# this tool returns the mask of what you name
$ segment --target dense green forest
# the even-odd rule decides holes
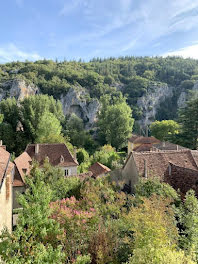
[[[133,132],[137,132],[137,120],[141,119],[142,115],[141,110],[137,104],[137,99],[148,93],[151,88],[153,93],[158,89],[160,85],[166,84],[173,88],[173,94],[160,104],[156,116],[156,120],[172,119],[180,123],[175,133],[170,136],[170,131],[176,130],[169,127],[172,123],[168,121],[168,127],[161,127],[160,131],[156,133],[153,129],[149,130],[160,139],[164,139],[195,149],[197,145],[197,137],[196,128],[191,129],[189,124],[184,136],[186,128],[182,130],[182,115],[177,106],[177,100],[182,91],[186,92],[191,91],[196,81],[198,81],[198,61],[191,59],[185,59],[178,57],[169,57],[165,58],[159,57],[122,57],[105,59],[95,58],[89,62],[75,61],[65,61],[61,62],[49,60],[45,60],[33,62],[13,62],[0,65],[0,83],[1,91],[5,93],[9,96],[9,91],[10,87],[4,84],[11,80],[20,79],[24,80],[28,84],[35,84],[39,89],[42,94],[31,96],[20,101],[20,105],[14,98],[9,98],[1,101],[0,106],[1,119],[0,120],[0,136],[9,151],[18,156],[25,148],[28,143],[35,142],[46,143],[65,142],[69,145],[71,150],[75,147],[82,150],[80,155],[85,154],[83,159],[87,159],[87,155],[93,156],[95,152],[100,153],[104,152],[103,146],[106,144],[113,146],[116,150],[122,150],[126,145],[128,136]],[[96,125],[96,130],[87,131],[82,119],[74,115],[70,116],[64,116],[62,107],[59,101],[61,95],[67,94],[70,88],[87,90],[86,97],[87,102],[92,98],[96,98],[100,101],[101,107]],[[190,120],[190,116],[197,117],[196,107],[197,101],[192,104],[192,111],[187,119]],[[108,158],[104,162],[107,166],[114,167]],[[164,131],[168,131],[166,136],[161,136]],[[186,136],[192,134],[192,130],[194,133],[192,137]],[[85,167],[83,164],[81,170],[84,171]]]
[[[42,93],[51,95],[58,100],[61,94],[67,93],[70,87],[77,89],[81,86],[87,90],[90,98],[99,98],[105,94],[114,94],[118,89],[127,97],[127,101],[133,110],[133,114],[136,120],[141,118],[141,112],[136,103],[138,98],[147,93],[149,87],[156,87],[164,82],[170,86],[175,87],[173,97],[168,100],[169,109],[166,103],[162,104],[157,116],[159,120],[165,119],[174,118],[176,113],[175,104],[179,91],[184,90],[190,90],[198,79],[198,61],[191,59],[185,59],[178,57],[169,57],[165,58],[159,57],[122,57],[118,58],[111,58],[105,59],[95,58],[89,62],[75,61],[65,61],[61,62],[49,60],[44,60],[33,62],[13,62],[0,65],[0,83],[15,78],[20,78],[37,85]]]

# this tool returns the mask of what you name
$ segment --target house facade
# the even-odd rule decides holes
[[[44,163],[45,160],[48,159],[50,164],[54,166],[60,167],[64,172],[65,177],[75,175],[77,175],[77,171],[78,163],[76,159],[72,155],[65,144],[61,143],[56,143],[58,144],[30,144],[26,146],[25,152],[30,156],[32,160],[34,160],[38,162],[40,167],[42,167]]]
[[[30,156],[29,156],[27,152],[23,152],[21,155],[14,160],[15,168],[15,172],[13,184],[13,209],[21,207],[19,206],[17,199],[17,194],[20,193],[24,193],[25,191],[26,186],[25,185],[25,176],[29,174],[31,169],[32,164],[32,160]]]
[[[137,152],[131,152],[121,172],[122,178],[124,185],[131,193],[135,193],[135,185],[139,182],[140,178],[154,178],[156,177],[162,181],[168,183],[177,190],[179,189],[183,195],[190,189],[194,189],[198,196],[198,164],[197,153],[193,154],[191,150],[170,151],[159,151]]]
[[[128,155],[133,151],[150,151],[152,148],[154,143],[155,144],[159,144],[160,142],[160,140],[159,140],[154,137],[145,137],[136,135],[132,135],[128,140]]]
[[[14,165],[10,160],[10,153],[5,150],[4,146],[0,146],[0,233],[5,226],[11,233],[12,229],[12,212],[13,208],[12,201],[13,203],[12,192],[12,188],[14,173]]]

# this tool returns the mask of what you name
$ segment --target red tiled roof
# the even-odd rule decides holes
[[[156,144],[161,142],[160,140],[156,139],[157,138],[150,136],[152,137],[146,137],[142,136],[132,135],[131,139],[130,137],[129,140],[129,141],[135,144],[153,144],[157,143]]]
[[[138,152],[145,151],[150,151],[151,150],[153,145],[149,143],[150,144],[143,144],[139,146],[137,146],[137,147],[132,150]]]
[[[90,170],[93,174],[93,177],[96,177],[100,175],[111,171],[108,167],[98,162],[94,163],[89,169],[89,172]]]
[[[23,181],[18,179],[14,179],[13,183],[13,187],[23,187],[25,185]]]
[[[164,179],[164,175],[167,169],[169,163],[172,163],[178,166],[185,168],[197,170],[198,168],[196,163],[191,153],[191,151],[187,150],[183,151],[171,151],[149,152],[132,152],[133,157],[136,164],[136,166],[140,176],[144,176],[145,166],[146,163],[147,171],[147,177],[151,177],[155,176]]]
[[[133,134],[128,140],[133,143],[135,140],[136,139],[140,137],[140,136]]]
[[[13,170],[14,166],[14,164],[13,163],[9,161],[10,157],[10,153],[6,151],[3,147],[0,147],[0,187],[1,187],[3,179],[4,179],[5,173],[8,174]]]
[[[169,163],[170,168],[169,169],[166,173],[165,176],[165,182],[169,183],[175,190],[180,190],[182,197],[184,197],[187,191],[191,189],[193,189],[195,192],[197,196],[198,194],[198,170],[197,170],[186,168],[181,167],[171,163]]]
[[[49,162],[54,166],[60,166],[64,167],[71,166],[76,166],[78,165],[77,161],[75,161],[68,149],[66,145],[62,143],[58,143],[56,144],[38,144],[39,148],[39,150],[38,154],[35,154],[35,150],[36,144],[30,144],[27,146],[25,151],[28,153],[31,158],[36,160],[37,161],[38,161],[41,166],[43,165],[44,161],[47,157],[49,158]],[[62,160],[60,159],[63,158]]]
[[[17,169],[20,176],[20,177],[16,178],[16,174],[15,173],[15,177],[14,181],[13,186],[19,186],[19,180],[21,183],[20,187],[24,185],[24,179],[25,175],[29,174],[30,172],[32,159],[31,158],[28,154],[27,152],[23,152],[20,156],[15,159],[14,162],[16,166],[16,170]]]
[[[166,141],[167,142],[161,142],[157,144],[155,142],[153,145],[153,150],[157,149],[158,150],[189,150],[189,149],[179,145],[171,143]]]

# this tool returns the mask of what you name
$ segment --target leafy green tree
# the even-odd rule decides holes
[[[194,99],[189,100],[184,108],[179,111],[179,122],[181,123],[182,127],[182,133],[181,133],[184,139],[183,145],[184,144],[188,147],[193,149],[197,149],[198,145],[197,141],[198,139],[198,98],[194,98]]]
[[[24,99],[21,103],[20,111],[21,113],[22,119],[22,123],[24,127],[24,130],[28,138],[29,136],[32,141],[35,141],[37,134],[38,125],[41,118],[45,112],[51,113],[60,121],[64,120],[63,119],[63,115],[62,106],[60,102],[61,101],[56,101],[52,96],[50,97],[46,95],[35,95]]]
[[[121,148],[126,142],[127,138],[128,138],[132,131],[134,121],[132,118],[132,111],[126,102],[126,98],[125,98],[121,96],[120,97],[112,99],[114,100],[113,105],[108,99],[110,98],[106,97],[103,97],[102,102],[102,109],[98,117],[98,125],[100,138],[101,138],[106,141],[105,142],[103,142],[111,145],[117,149]]]
[[[50,218],[51,211],[50,210],[49,204],[52,198],[52,192],[43,180],[43,173],[37,168],[30,177],[26,178],[26,183],[28,187],[24,195],[19,195],[19,202],[23,209],[19,216],[16,230],[11,234],[6,230],[1,234],[0,251],[1,259],[7,263],[13,264],[17,263],[20,264],[33,263],[37,264],[44,263],[63,263],[65,256],[59,238],[63,234],[57,222]]]
[[[138,206],[131,208],[131,209],[127,217],[132,224],[130,228],[133,232],[134,239],[133,248],[133,252],[132,256],[129,261],[129,264],[167,264],[165,263],[174,264],[176,263],[181,264],[189,263],[187,264],[195,264],[190,257],[185,257],[185,252],[181,250],[177,250],[176,240],[178,236],[177,229],[174,223],[174,214],[172,208],[168,204],[169,202],[165,200],[155,196],[149,199],[144,199],[144,202]]]
[[[78,148],[84,148],[91,153],[92,152],[95,150],[96,146],[96,144],[91,135],[85,130],[83,120],[74,114],[73,114],[69,117],[70,118],[66,117],[63,126],[63,131],[64,135],[69,137],[71,143]]]
[[[180,202],[180,198],[176,191],[168,184],[160,182],[160,180],[156,178],[157,179],[145,179],[147,180],[141,179],[139,182],[135,187],[136,192],[136,196],[144,197],[148,198],[155,194],[155,195],[159,195],[162,198],[166,198],[171,199],[176,202]]]
[[[16,131],[16,129],[18,122],[20,119],[19,115],[20,115],[19,111],[19,107],[15,98],[10,98],[6,99],[5,101],[5,99],[0,102],[0,112],[2,116],[3,114],[3,119],[2,121],[11,125],[13,130]]]
[[[48,160],[45,160],[42,170],[43,174],[43,181],[49,186],[52,191],[52,200],[56,201],[56,200],[74,196],[77,198],[80,196],[80,191],[81,183],[79,177],[76,176],[64,177],[64,173],[62,169],[60,168],[51,166]],[[36,164],[33,170],[38,170]]]
[[[171,141],[174,137],[174,136],[180,132],[180,126],[176,121],[172,120],[163,120],[161,121],[156,121],[154,122],[150,125],[151,135],[162,141],[165,141],[169,140]]]
[[[79,172],[81,173],[86,172],[90,165],[90,161],[89,154],[85,149],[81,148],[77,150],[77,155],[76,153],[78,164],[79,162],[78,171]]]
[[[49,112],[44,112],[43,114],[38,121],[38,124],[36,132],[36,141],[42,143],[40,142],[46,141],[50,139],[52,140],[52,138],[59,137],[61,134],[62,127],[59,120],[57,119],[55,115]],[[50,143],[49,141],[48,143]]]
[[[188,191],[185,197],[184,203],[181,204],[178,212],[179,218],[179,223],[181,227],[180,243],[180,247],[184,249],[188,254],[192,256],[194,261],[197,263],[198,261],[198,201],[193,190],[189,190],[191,191]]]
[[[99,150],[95,152],[91,158],[91,163],[94,164],[95,162],[99,162],[103,164],[112,169],[114,169],[118,167],[120,167],[121,163],[121,159],[119,155],[114,148],[110,145],[104,145],[104,146],[99,149]]]

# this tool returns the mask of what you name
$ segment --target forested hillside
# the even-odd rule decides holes
[[[52,95],[57,99],[63,94],[67,93],[71,87],[78,90],[81,87],[85,88],[91,98],[99,98],[105,94],[114,94],[118,89],[127,97],[127,101],[133,111],[133,115],[136,120],[143,118],[144,111],[151,111],[151,107],[158,107],[155,116],[158,120],[175,118],[177,107],[177,102],[181,93],[192,89],[194,84],[198,79],[198,61],[191,59],[184,59],[177,57],[169,57],[165,58],[159,57],[121,57],[117,59],[113,58],[105,59],[95,58],[89,62],[75,61],[65,61],[61,62],[49,60],[45,60],[33,62],[14,62],[0,65],[0,82],[3,89],[7,89],[2,84],[8,80],[13,79],[23,79],[28,83],[33,83],[39,87],[41,93]],[[167,94],[166,102],[159,98],[157,104],[149,107],[145,110],[142,102],[137,103],[138,99],[149,93],[153,96],[158,91],[159,87],[165,90],[164,98]],[[170,89],[167,91],[167,85]]]

